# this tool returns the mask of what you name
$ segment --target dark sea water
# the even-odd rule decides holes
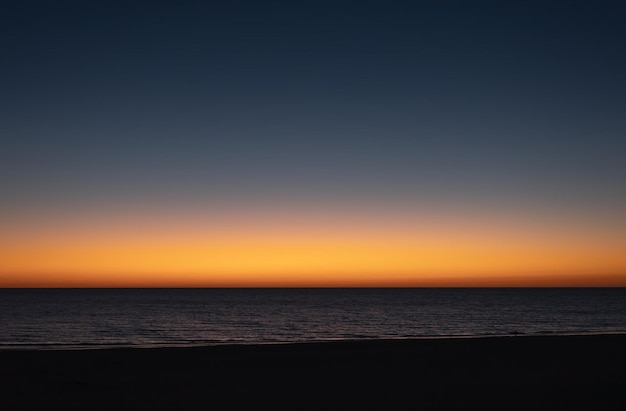
[[[0,349],[101,348],[123,346],[139,347],[323,341],[353,339],[381,339],[459,336],[584,334],[626,332],[626,288],[616,289],[99,289],[0,290]]]

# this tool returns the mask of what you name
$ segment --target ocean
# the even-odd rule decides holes
[[[626,333],[626,288],[495,289],[0,289],[0,349],[84,349],[89,348],[187,346],[230,344],[258,344],[373,339],[394,339],[417,338]]]

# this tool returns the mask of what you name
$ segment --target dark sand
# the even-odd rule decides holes
[[[305,409],[381,409],[456,410],[476,409],[511,410],[626,410],[626,335],[547,337],[504,337],[494,338],[348,342],[255,346],[228,346],[193,348],[123,349],[74,351],[0,351],[0,410],[104,410]]]

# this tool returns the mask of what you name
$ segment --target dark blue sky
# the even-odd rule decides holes
[[[304,203],[332,208],[333,204],[385,204],[391,207],[433,206],[480,207],[509,210],[513,219],[517,209],[551,213],[569,212],[576,218],[625,224],[626,192],[626,7],[619,1],[543,1],[457,2],[453,1],[255,2],[156,1],[146,2],[47,2],[15,1],[3,6],[0,29],[3,54],[0,68],[1,206],[11,218],[28,220],[45,210],[83,209],[94,205],[150,207],[159,202],[205,206],[219,204]]]

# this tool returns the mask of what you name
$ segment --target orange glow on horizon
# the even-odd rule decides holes
[[[0,287],[260,287],[479,286],[626,286],[626,258],[621,237],[612,235],[594,236],[591,243],[586,232],[576,236],[571,230],[540,230],[527,224],[508,225],[492,220],[488,224],[483,220],[472,223],[457,221],[442,223],[443,219],[406,223],[400,220],[325,222],[309,218],[307,225],[296,219],[278,224],[274,221],[247,221],[237,224],[197,222],[191,219],[189,223],[178,221],[149,221],[144,224],[127,224],[110,222],[86,225],[22,228],[0,236]]]

